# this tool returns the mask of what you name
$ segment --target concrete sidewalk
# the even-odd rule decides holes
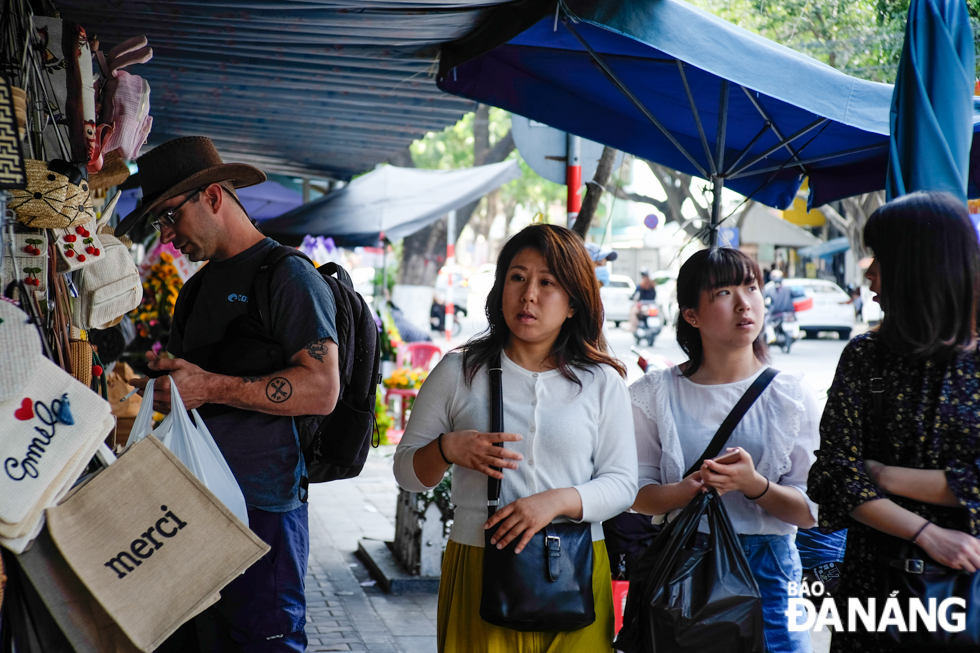
[[[391,596],[378,589],[354,553],[361,538],[391,541],[394,537],[395,510],[398,491],[392,472],[394,445],[373,448],[363,471],[357,478],[312,485],[310,495],[310,559],[306,582],[308,650],[312,652],[333,651],[369,651],[373,653],[436,653],[436,596],[432,594]]]

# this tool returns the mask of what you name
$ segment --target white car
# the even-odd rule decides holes
[[[795,315],[800,328],[808,338],[816,338],[819,332],[836,332],[841,340],[848,340],[856,322],[853,304],[848,303],[850,299],[847,293],[834,282],[822,279],[788,278],[783,282],[791,288],[795,304],[803,297],[813,298],[813,308],[797,311]]]
[[[610,275],[609,283],[600,288],[600,294],[602,301],[606,320],[614,322],[615,326],[619,327],[621,322],[628,322],[633,302],[630,298],[635,290],[635,284],[630,277],[622,275]]]

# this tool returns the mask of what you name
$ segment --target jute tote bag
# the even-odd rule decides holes
[[[152,435],[139,442],[56,507],[47,510],[49,533],[72,570],[137,648],[151,652],[173,632],[212,601],[215,594],[269,551],[269,547],[243,524]]]

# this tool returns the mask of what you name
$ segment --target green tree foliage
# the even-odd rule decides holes
[[[870,80],[890,83],[894,80],[903,43],[909,0],[690,0],[693,4],[737,25],[804,53],[848,74]],[[968,10],[974,21],[974,30],[979,36],[977,20],[980,15],[980,0],[967,0]]]

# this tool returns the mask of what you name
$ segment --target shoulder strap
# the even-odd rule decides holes
[[[498,355],[493,360],[489,369],[491,394],[491,433],[503,432],[502,374],[500,355]],[[488,518],[494,514],[499,504],[499,499],[501,491],[501,480],[488,476],[487,496]],[[495,442],[494,446],[503,447],[503,442]],[[500,468],[492,467],[495,471],[500,471]]]
[[[272,274],[277,266],[284,260],[293,256],[303,258],[312,265],[312,261],[300,251],[291,247],[280,245],[270,251],[258,269],[254,278],[252,292],[255,299],[255,310],[261,324],[266,328],[271,328],[271,317],[270,286]]]
[[[720,426],[706,449],[700,457],[684,474],[685,478],[699,469],[705,460],[716,457],[730,437],[736,427],[749,409],[779,372],[777,369],[768,368],[759,375],[742,396]]]

